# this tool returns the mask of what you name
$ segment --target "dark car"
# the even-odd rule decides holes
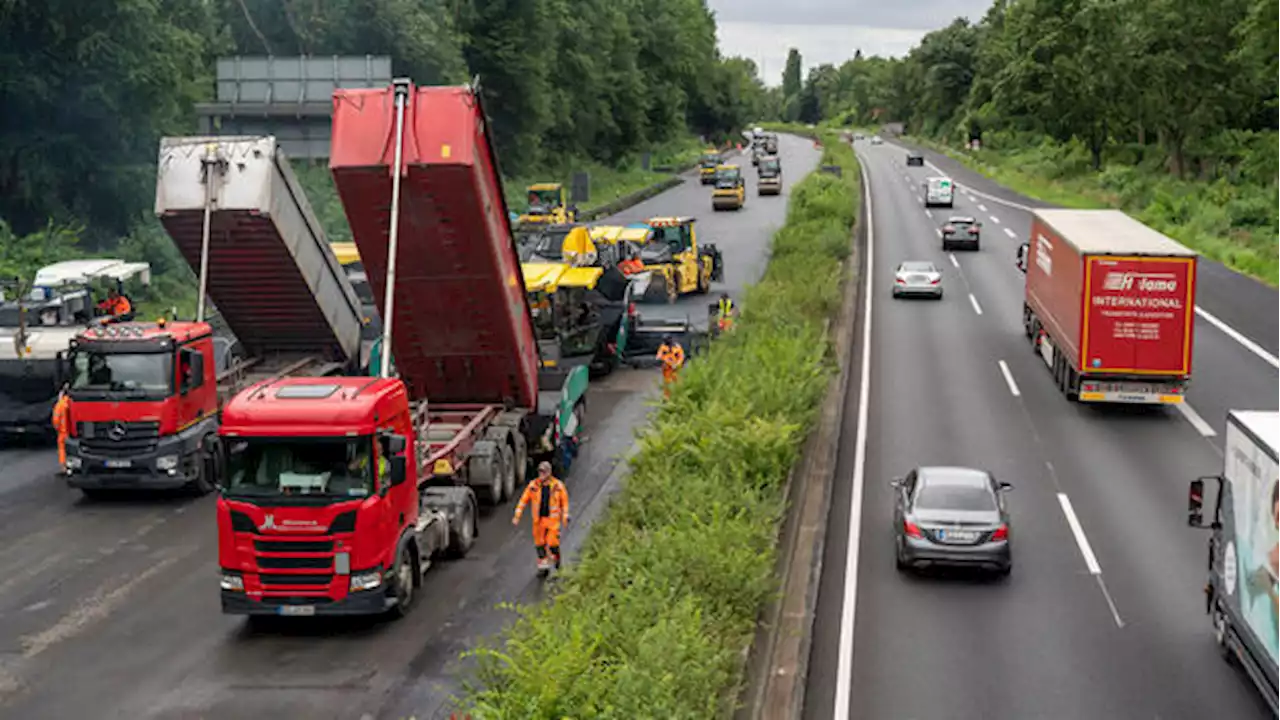
[[[893,479],[892,485],[895,490],[895,562],[900,571],[930,565],[964,566],[994,570],[1002,575],[1008,575],[1012,568],[1010,520],[1004,494],[1013,487],[1009,483],[999,482],[986,470],[948,466],[917,467],[904,478]]]
[[[981,223],[971,217],[959,216],[952,216],[941,229],[942,237],[942,251],[948,251],[955,247],[962,247],[974,250],[979,250],[980,244]]]
[[[909,166],[924,166],[924,159],[922,154],[917,152],[908,152],[906,164]]]

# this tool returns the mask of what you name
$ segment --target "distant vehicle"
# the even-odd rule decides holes
[[[937,206],[954,207],[954,185],[950,178],[942,177],[929,177],[923,185],[925,191],[924,202],[926,208]]]
[[[782,171],[779,158],[775,155],[763,157],[757,167],[758,177],[757,186],[759,195],[780,195],[782,187]]]
[[[881,145],[883,142],[882,138],[878,135],[873,135],[870,140],[870,144],[875,145]]]
[[[1010,519],[1004,495],[1013,486],[1006,482],[999,482],[987,471],[961,467],[917,467],[904,478],[896,478],[891,483],[895,490],[895,556],[897,569],[904,571],[920,566],[939,565],[978,567],[994,570],[1002,575],[1008,575],[1012,568]]]
[[[1208,558],[1208,581],[1204,591],[1216,641],[1223,658],[1242,667],[1265,697],[1273,714],[1277,711],[1277,662],[1278,648],[1276,628],[1277,556],[1275,529],[1280,515],[1277,475],[1278,456],[1276,442],[1280,434],[1280,412],[1228,410],[1225,440],[1225,461],[1222,474],[1192,481],[1189,492],[1188,522],[1191,526],[1211,529]],[[1217,487],[1210,522],[1205,524],[1202,511],[1206,481]]]
[[[948,251],[957,246],[978,251],[980,246],[980,238],[981,224],[972,217],[962,216],[951,216],[942,229],[942,251]]]
[[[853,136],[853,141],[857,141],[865,139],[865,135],[862,133],[854,133]]]
[[[1019,252],[1026,275],[1023,321],[1026,335],[1068,400],[1147,404],[1183,404],[1193,364],[1194,317],[1197,253],[1118,210],[1091,210],[1041,209],[1033,212],[1029,250]]]
[[[907,154],[906,164],[909,166],[924,166],[924,159],[922,154],[918,152],[912,151]]]
[[[931,261],[905,261],[900,264],[895,272],[895,280],[892,292],[894,298],[905,296],[922,296],[941,299],[943,295],[942,278],[940,270]]]

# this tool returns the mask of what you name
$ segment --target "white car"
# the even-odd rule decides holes
[[[940,300],[943,296],[942,275],[938,267],[929,261],[903,261],[896,270],[892,292],[894,298],[907,296],[924,297],[929,297]]]
[[[953,195],[954,191],[954,185],[950,178],[942,177],[930,177],[924,184],[925,193],[924,204],[926,208],[937,206],[954,207]]]
[[[882,138],[878,135],[873,135],[870,140],[871,145],[881,145],[883,142]]]

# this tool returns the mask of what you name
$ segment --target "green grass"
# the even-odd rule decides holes
[[[1078,143],[1031,142],[1027,139],[997,133],[987,139],[987,146],[978,152],[956,149],[919,136],[909,139],[943,152],[1005,186],[1030,197],[1072,208],[1119,208],[1210,258],[1276,287],[1278,282],[1278,243],[1276,133],[1233,133],[1212,139],[1220,161],[1201,169],[1202,179],[1178,179],[1166,170],[1164,154],[1144,146],[1124,146],[1110,150],[1101,172],[1092,170],[1087,149]]]
[[[705,720],[730,713],[743,680],[742,654],[752,641],[758,613],[778,587],[773,575],[778,530],[785,508],[784,485],[814,418],[834,366],[826,324],[838,308],[858,198],[858,171],[851,148],[830,138],[822,162],[843,167],[843,178],[816,172],[794,187],[785,226],[774,236],[770,263],[761,282],[748,290],[737,327],[686,368],[671,399],[663,402],[641,437],[628,481],[589,532],[581,560],[565,570],[553,601],[520,609],[517,620],[493,645],[473,652],[479,661],[477,682],[461,703],[475,719],[646,718]]]

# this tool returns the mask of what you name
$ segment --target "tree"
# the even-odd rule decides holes
[[[783,119],[789,121],[795,119],[796,108],[795,104],[802,87],[802,60],[799,51],[795,48],[790,48],[787,57],[783,73],[782,86],[782,93],[785,114]]]

